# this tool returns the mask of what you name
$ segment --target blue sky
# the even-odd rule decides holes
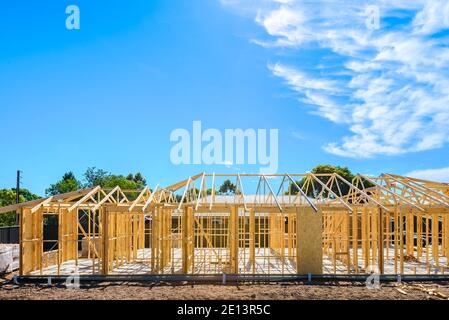
[[[18,0],[0,5],[0,134],[3,155],[0,159],[0,187],[14,187],[16,169],[23,170],[23,186],[39,194],[70,169],[80,178],[87,167],[94,166],[116,173],[143,172],[151,186],[158,184],[166,185],[198,172],[258,172],[258,167],[251,165],[226,166],[222,165],[173,165],[170,160],[170,133],[177,128],[191,129],[193,120],[200,120],[204,128],[279,129],[279,172],[304,172],[321,163],[349,166],[353,171],[368,174],[390,172],[449,181],[448,145],[449,93],[448,3],[441,1],[373,1],[380,9],[381,26],[378,30],[367,30],[364,1],[321,1],[313,7],[306,1],[272,0],[112,1],[73,0],[39,2]],[[81,30],[67,30],[65,9],[72,3],[80,8]]]

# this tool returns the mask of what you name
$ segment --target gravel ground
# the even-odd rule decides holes
[[[449,295],[449,283],[409,283],[398,285],[394,283],[388,283],[382,284],[380,289],[369,289],[362,283],[351,283],[345,282],[312,284],[296,283],[242,284],[237,285],[233,284],[225,285],[178,283],[109,283],[81,284],[80,289],[68,289],[63,285],[56,285],[52,286],[33,284],[14,285],[9,279],[2,278],[0,282],[0,300],[9,299],[60,300],[77,300],[81,299],[96,300],[156,300],[199,299],[203,300],[212,299],[239,300],[313,300],[317,299],[360,300],[385,299],[390,300],[411,300],[447,299]]]

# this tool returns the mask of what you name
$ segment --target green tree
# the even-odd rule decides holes
[[[0,189],[0,207],[16,204],[16,189]],[[15,225],[16,212],[9,212],[11,213],[0,214],[0,226],[10,226]],[[19,202],[23,202],[35,200],[41,198],[33,193],[26,189],[20,189]]]
[[[311,173],[316,174],[330,174],[335,173],[350,183],[355,176],[347,167],[334,166],[330,165],[319,165],[311,170]],[[336,194],[339,195],[341,190],[341,195],[344,196],[348,194],[350,189],[349,185],[339,179],[338,178],[338,183],[333,183],[331,190]],[[315,190],[312,188],[308,188],[307,192],[307,196],[312,197],[317,197],[321,192],[323,188],[318,182],[314,181]],[[326,185],[330,178],[329,176],[316,176],[322,183]],[[296,186],[291,182],[289,187],[292,194],[297,194],[299,191]],[[306,181],[306,178],[297,181],[298,186],[302,189]],[[370,182],[364,181],[365,188],[371,187],[372,185]],[[326,189],[323,193],[324,197],[328,196],[328,192]]]
[[[109,189],[119,186],[123,190],[140,190],[144,188],[146,183],[145,179],[142,177],[136,179],[136,176],[129,174],[128,176],[118,175],[111,175],[106,178],[103,182],[101,186],[104,188]],[[129,200],[133,200],[136,199],[140,192],[127,192],[126,194]]]
[[[94,167],[89,167],[84,174],[85,181],[86,181],[85,185],[88,189],[89,188],[97,186],[101,186],[104,185],[105,181],[106,180],[110,177],[110,173],[106,171],[101,169],[97,169]]]
[[[134,175],[134,179],[133,179],[137,184],[141,186],[145,186],[147,182],[146,181],[145,177],[139,172],[138,172]]]
[[[146,180],[140,172],[135,174],[129,173],[126,177],[122,175],[116,175],[112,174],[107,171],[93,167],[89,167],[84,174],[85,180],[86,181],[85,186],[90,187],[100,186],[103,188],[113,188],[117,186],[123,189],[143,189],[146,185]]]
[[[53,184],[47,189],[46,190],[46,195],[48,196],[66,193],[78,190],[82,188],[83,186],[81,182],[77,180],[73,172],[68,172],[63,175],[62,179],[54,184]]]
[[[126,177],[122,175],[110,175],[105,179],[101,185],[104,188],[113,188],[117,186],[118,186],[122,189],[141,189],[145,186],[140,182],[137,182],[132,179],[128,179],[129,175]]]
[[[218,191],[218,194],[228,195],[233,194],[235,194],[236,190],[236,186],[228,179],[223,182]]]

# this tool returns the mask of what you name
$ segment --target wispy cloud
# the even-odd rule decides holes
[[[292,89],[301,94],[300,100],[304,103],[318,108],[318,110],[312,110],[311,113],[318,114],[334,122],[339,123],[346,122],[347,117],[346,110],[346,106],[339,106],[334,100],[336,96],[343,94],[337,81],[317,77],[313,77],[291,67],[276,63],[278,64],[268,66],[274,75],[283,78]]]
[[[227,167],[227,168],[231,168],[233,166],[233,162],[231,161],[223,161],[216,164],[221,165],[223,165]]]
[[[296,139],[301,140],[305,140],[306,138],[306,136],[302,133],[298,131],[294,130],[291,131],[291,136]]]
[[[444,182],[449,183],[449,167],[444,167],[446,168],[430,169],[413,171],[406,174],[406,176],[422,179],[434,181]]]
[[[267,66],[274,75],[285,80],[286,84],[299,95],[299,101],[310,106],[312,113],[347,127],[349,134],[338,141],[331,141],[323,147],[327,152],[348,157],[370,157],[378,155],[394,155],[440,148],[449,141],[449,57],[448,35],[440,32],[449,30],[449,3],[445,0],[423,1],[390,0],[354,1],[317,1],[312,4],[303,0],[277,1],[251,1],[255,17],[255,22],[265,29],[267,36],[253,41],[271,49],[282,48],[289,50],[313,50],[323,58],[336,57],[341,61],[338,72],[349,76],[343,77],[304,70],[300,64],[291,64],[281,61]],[[379,6],[381,16],[381,30],[370,30],[366,24],[366,4]],[[234,0],[231,5],[235,8],[243,6],[244,0]],[[395,18],[396,24],[388,23]],[[316,47],[327,50],[317,51]]]

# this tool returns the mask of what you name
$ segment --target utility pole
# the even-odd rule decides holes
[[[21,171],[19,170],[17,170],[16,183],[16,204],[19,204],[20,202],[20,189]],[[18,225],[19,221],[19,216],[20,215],[16,214],[15,224]]]

